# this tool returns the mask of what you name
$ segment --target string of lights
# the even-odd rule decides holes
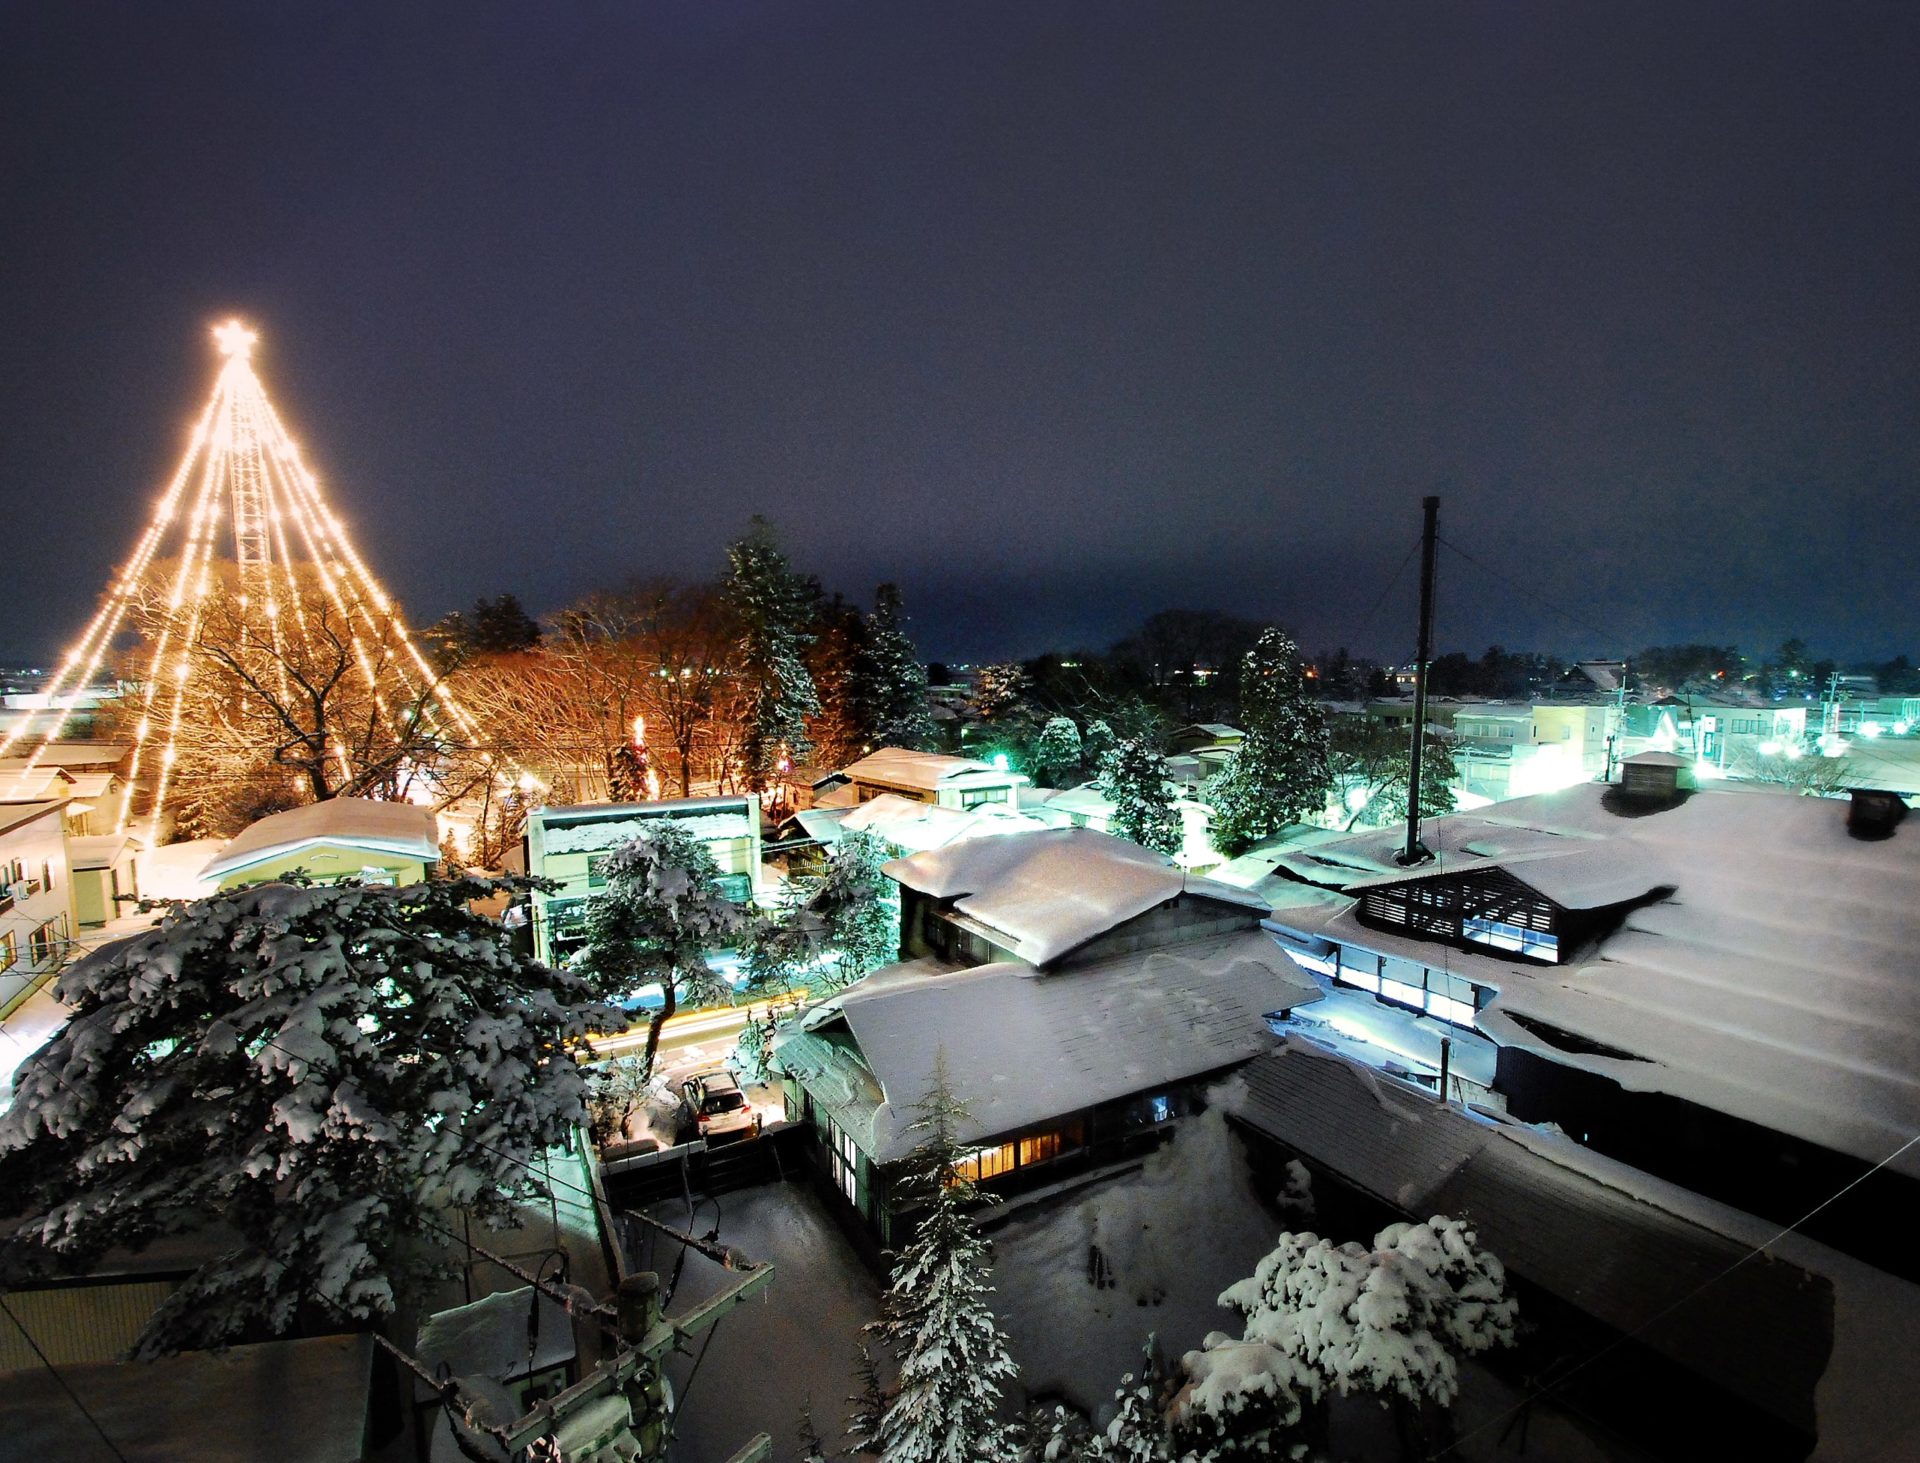
[[[37,729],[28,721],[0,736],[0,755],[39,732],[20,770],[0,780],[0,797],[21,796],[126,632],[136,627],[142,607],[164,608],[152,627],[113,832],[133,830],[151,839],[172,792],[199,663],[193,654],[211,597],[229,565],[244,623],[239,646],[270,663],[265,673],[286,697],[288,650],[312,648],[315,632],[303,580],[310,578],[340,628],[357,678],[390,731],[425,715],[477,755],[488,776],[512,785],[475,718],[444,683],[353,544],[275,409],[251,361],[257,334],[236,319],[212,331],[225,363],[150,521],[83,632],[46,687],[52,722]],[[337,733],[329,733],[326,748],[344,783],[354,776],[353,755]]]

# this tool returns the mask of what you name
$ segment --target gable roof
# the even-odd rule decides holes
[[[0,833],[4,833],[65,808],[66,800],[46,801],[0,802]]]
[[[322,843],[333,843],[432,862],[439,857],[436,819],[430,810],[410,803],[351,798],[336,798],[273,814],[258,820],[230,841],[200,872],[201,879],[217,879],[239,870]]]
[[[888,793],[874,797],[840,816],[839,830],[869,831],[908,852],[915,853],[944,846],[963,839],[1037,831],[1048,826],[1037,819],[1001,807],[991,806],[970,810],[934,806],[901,795]]]
[[[1000,770],[985,762],[967,758],[888,747],[876,750],[845,768],[845,775],[855,781],[931,791],[978,777],[997,783],[1022,784],[1030,781],[1024,775]]]
[[[1017,838],[970,839],[887,863],[882,870],[903,885],[939,899],[955,899],[954,909],[1012,938],[1014,954],[1036,966],[1046,966],[1132,918],[1185,893],[1264,913],[1266,904],[1245,891],[1184,874],[1161,855],[1121,839],[1080,827],[1036,831]]]
[[[799,1022],[801,1037],[843,1020],[858,1050],[834,1060],[820,1044],[776,1035],[775,1050],[782,1068],[812,1083],[825,1076],[847,1098],[835,1116],[876,1163],[895,1162],[914,1147],[914,1108],[933,1087],[937,1065],[970,1114],[957,1137],[969,1143],[1229,1067],[1273,1047],[1265,1013],[1320,998],[1320,992],[1268,935],[1252,930],[1110,957],[1045,978],[1024,964],[996,963],[940,974],[923,962],[878,972],[810,1010]]]

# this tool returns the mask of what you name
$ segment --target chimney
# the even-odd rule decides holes
[[[1908,809],[1899,794],[1891,791],[1871,789],[1853,789],[1847,820],[1848,831],[1855,839],[1876,840],[1890,837],[1898,823],[1906,816]]]

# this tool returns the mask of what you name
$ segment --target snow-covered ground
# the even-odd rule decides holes
[[[702,1463],[726,1458],[758,1431],[772,1436],[776,1463],[797,1459],[793,1433],[803,1405],[810,1404],[819,1432],[831,1443],[840,1437],[846,1416],[853,1352],[864,1325],[879,1315],[879,1286],[812,1191],[802,1182],[749,1189],[701,1202],[693,1227],[697,1233],[717,1225],[721,1241],[777,1266],[770,1288],[723,1317],[705,1345],[696,1340],[693,1357],[676,1357],[669,1368],[676,1394],[683,1399],[673,1463]],[[676,1314],[719,1291],[732,1277],[695,1252],[687,1255],[669,1311]],[[670,1279],[681,1246],[662,1236],[652,1253],[633,1257]],[[666,1204],[649,1212],[670,1224],[687,1227],[685,1205]]]
[[[139,875],[140,892],[144,898],[163,900],[191,900],[205,897],[217,890],[217,884],[199,878],[199,871],[216,856],[225,845],[225,840],[207,839],[173,843],[149,850],[139,857]]]

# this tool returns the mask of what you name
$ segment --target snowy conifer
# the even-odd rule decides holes
[[[1173,805],[1167,759],[1151,744],[1138,738],[1120,739],[1104,763],[1099,780],[1100,792],[1115,804],[1107,830],[1115,836],[1168,855],[1178,852],[1182,841],[1181,823]]]
[[[235,1245],[188,1278],[150,1322],[137,1347],[144,1356],[289,1328],[299,1318],[339,1327],[387,1314],[428,1262],[411,1242],[429,1233],[436,1214],[463,1208],[487,1220],[505,1220],[515,1200],[538,1192],[528,1167],[585,1119],[585,1082],[574,1056],[584,1037],[622,1024],[581,979],[514,956],[500,927],[467,906],[524,882],[467,879],[403,886],[262,884],[172,908],[155,929],[101,948],[61,974],[55,990],[74,1015],[41,1053],[18,1068],[11,1107],[0,1118],[0,1191],[8,1218],[0,1229],[0,1271],[10,1280],[55,1264],[87,1265],[110,1248],[140,1249],[160,1236],[192,1230],[231,1234]]]
[[[587,901],[586,942],[571,961],[606,997],[618,999],[649,983],[659,983],[664,1001],[651,1011],[643,1063],[646,1075],[652,1075],[661,1028],[685,1000],[697,1005],[731,1000],[730,987],[708,962],[708,953],[736,938],[746,918],[719,890],[719,871],[707,846],[681,825],[664,819],[654,820],[641,835],[608,855],[604,864],[605,888]]]
[[[943,1061],[937,1067],[936,1088],[918,1105],[912,1130],[921,1135],[897,1191],[921,1204],[912,1241],[896,1259],[877,1330],[899,1361],[898,1388],[882,1414],[875,1450],[885,1463],[991,1463],[1006,1451],[996,1412],[1003,1387],[1017,1372],[989,1303],[987,1246],[963,1210],[978,1193],[958,1169],[965,1152],[958,1135],[967,1111],[946,1085]]]
[[[1270,627],[1242,660],[1241,705],[1245,737],[1223,768],[1207,785],[1207,796],[1216,813],[1212,838],[1221,852],[1232,858],[1292,823],[1321,811],[1332,780],[1328,731],[1323,710],[1312,696],[1296,646],[1284,632]]]
[[[646,748],[637,746],[630,742],[623,742],[607,755],[607,771],[609,800],[615,802],[637,802],[645,800],[648,795],[649,754]]]
[[[1031,759],[1032,774],[1036,782],[1046,787],[1069,787],[1077,781],[1084,762],[1085,753],[1080,733],[1072,719],[1064,716],[1054,716],[1047,721],[1032,750]]]
[[[868,831],[844,832],[832,851],[825,877],[808,907],[825,921],[826,943],[838,954],[833,984],[844,985],[897,958],[899,939],[896,885],[881,870],[889,855],[883,841]]]
[[[925,750],[933,744],[934,728],[927,697],[928,677],[916,650],[903,628],[900,593],[896,586],[888,582],[875,589],[874,608],[867,618],[865,639],[856,662],[854,674],[855,700],[871,746]]]
[[[751,918],[740,947],[741,963],[747,994],[763,998],[787,992],[799,979],[813,959],[812,939],[802,924],[798,910],[787,909],[771,914],[757,914]]]
[[[802,656],[811,638],[803,627],[809,611],[807,586],[792,569],[768,522],[756,515],[747,534],[728,548],[730,574],[725,587],[726,600],[740,626],[739,661],[748,693],[748,716],[741,740],[744,781],[752,791],[763,792],[779,783],[785,764],[800,761],[810,750],[805,721],[820,710],[818,696]]]
[[[1023,668],[1015,662],[981,666],[976,672],[972,701],[973,711],[988,722],[1003,720],[1019,706],[1028,685],[1028,679]]]

